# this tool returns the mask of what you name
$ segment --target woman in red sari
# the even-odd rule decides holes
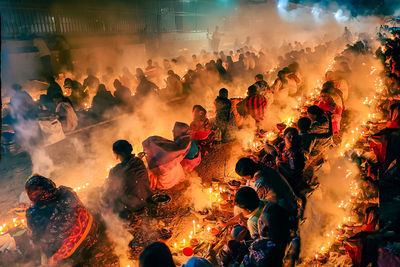
[[[207,112],[203,106],[199,105],[195,105],[192,110],[193,120],[190,125],[190,131],[192,132],[191,137],[200,147],[202,155],[206,155],[209,151],[213,145],[215,137],[215,133],[211,130],[211,126],[208,118],[207,117]]]
[[[28,226],[32,233],[32,240],[35,245],[39,246],[48,260],[43,264],[52,265],[70,264],[73,266],[119,266],[119,258],[113,253],[113,249],[105,234],[104,229],[100,223],[96,220],[81,202],[75,192],[70,188],[62,186],[57,188],[53,181],[40,175],[32,175],[26,183],[25,187],[28,197],[32,201],[32,205],[26,212]]]

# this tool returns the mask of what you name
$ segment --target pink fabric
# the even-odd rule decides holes
[[[195,159],[186,159],[182,160],[180,164],[181,164],[185,172],[189,172],[191,171],[200,164],[201,160],[201,155],[200,150],[198,154]]]
[[[185,176],[184,170],[181,163],[184,158],[189,151],[191,142],[190,137],[186,135],[179,138],[176,141],[172,141],[158,136],[151,136],[142,143],[150,171],[150,184],[152,189],[170,189],[184,180]]]

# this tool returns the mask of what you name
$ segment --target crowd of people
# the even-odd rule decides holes
[[[108,119],[118,113],[136,113],[147,99],[157,98],[172,106],[188,101],[191,96],[201,94],[201,90],[223,84],[214,102],[214,117],[208,118],[207,109],[197,103],[192,108],[192,123],[176,122],[173,129],[173,140],[158,136],[151,136],[142,142],[143,152],[135,155],[131,144],[126,140],[117,140],[111,148],[120,163],[111,169],[101,194],[103,206],[128,222],[144,212],[152,195],[163,190],[176,192],[185,189],[186,176],[201,164],[202,160],[216,149],[216,144],[238,142],[238,131],[242,129],[254,130],[254,136],[264,141],[262,148],[238,159],[234,170],[246,184],[238,190],[230,190],[222,197],[235,205],[230,220],[218,220],[219,229],[231,228],[231,238],[221,249],[210,254],[208,259],[193,257],[184,266],[283,266],[295,266],[300,260],[300,237],[299,224],[310,218],[304,218],[308,195],[320,184],[315,171],[324,164],[328,150],[339,147],[345,130],[348,126],[351,108],[347,106],[348,99],[357,94],[356,77],[350,67],[360,65],[367,55],[373,56],[368,43],[363,41],[348,45],[335,59],[331,68],[327,70],[317,97],[310,98],[297,109],[299,116],[293,125],[280,124],[281,133],[274,134],[273,138],[266,138],[265,124],[266,114],[272,110],[284,110],[291,103],[288,99],[308,98],[311,81],[301,68],[312,68],[330,50],[349,40],[348,29],[340,39],[309,48],[283,48],[290,51],[278,60],[277,72],[269,72],[270,63],[265,52],[257,52],[248,45],[236,51],[208,53],[204,51],[188,59],[184,57],[163,61],[162,67],[149,59],[145,68],[137,68],[134,76],[126,67],[117,79],[111,66],[100,79],[90,68],[83,83],[69,78],[64,79],[63,90],[53,77],[49,77],[47,93],[36,102],[18,84],[14,85],[7,122],[16,125],[21,122],[34,121],[43,116],[56,115],[65,133],[74,131],[82,120],[90,119],[96,121]],[[381,75],[388,85],[378,109],[386,125],[368,121],[370,131],[377,130],[366,138],[375,153],[375,158],[356,154],[351,156],[363,172],[365,200],[357,209],[365,219],[360,229],[348,225],[356,234],[350,238],[348,250],[354,266],[400,261],[392,243],[399,240],[398,191],[400,105],[397,101],[400,90],[400,78],[398,52],[400,45],[400,37],[395,33],[392,38],[387,38],[376,54],[381,58],[387,72]],[[48,258],[48,263],[72,262],[76,266],[83,264],[102,266],[117,266],[118,262],[103,228],[102,221],[85,208],[74,191],[62,186],[57,188],[50,179],[34,174],[24,186],[33,205],[27,212],[27,221],[35,244],[40,246]],[[175,266],[170,249],[163,242],[155,242],[144,249],[139,258],[140,267]],[[254,79],[247,87],[246,98],[229,98],[229,88],[247,81]],[[41,127],[36,127],[37,134],[28,141],[37,142]],[[165,76],[165,87],[159,86]],[[136,86],[134,94],[130,90]]]

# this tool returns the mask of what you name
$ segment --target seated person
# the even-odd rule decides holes
[[[308,133],[313,134],[324,134],[329,133],[330,124],[326,114],[319,106],[313,105],[308,108],[307,111],[309,117],[312,121],[311,127],[308,131]],[[309,157],[307,164],[312,167],[319,164],[322,158],[324,153],[332,144],[332,138],[325,138],[316,140],[315,144],[310,152]]]
[[[200,105],[195,105],[192,110],[193,120],[190,125],[190,129],[192,133],[191,138],[200,146],[202,154],[203,155],[207,154],[213,145],[214,140],[215,136],[214,131],[211,130],[211,126],[208,118],[207,117],[207,111]]]
[[[48,88],[46,90],[46,95],[41,95],[40,98],[40,103],[45,106],[48,110],[53,111],[55,110],[55,106],[53,101],[52,100],[54,95],[60,94],[64,94],[63,93],[61,86],[56,82],[54,77],[53,76],[49,76],[48,78],[47,76],[47,81],[49,84]]]
[[[62,126],[64,133],[70,132],[76,129],[76,128],[78,124],[78,118],[76,114],[74,109],[70,103],[69,99],[65,97],[61,94],[57,94],[53,96],[53,100],[56,105],[56,108],[55,113]]]
[[[311,128],[311,123],[312,123],[311,119],[307,117],[303,117],[298,120],[297,125],[299,129],[300,145],[306,159],[309,155],[317,140],[319,139],[323,139],[330,138],[332,135],[332,127],[331,118],[332,117],[328,116],[329,122],[329,132],[320,134],[316,133],[308,133]]]
[[[190,129],[192,133],[192,139],[199,141],[207,138],[211,132],[211,128],[209,120],[207,117],[207,111],[200,105],[195,105],[192,110],[193,118],[193,120],[190,125]]]
[[[286,179],[293,189],[298,196],[300,191],[304,187],[303,182],[303,172],[305,165],[305,160],[300,145],[300,141],[298,132],[297,128],[289,127],[284,130],[284,139],[285,145],[282,153],[279,157],[279,161],[278,166],[279,171]]]
[[[91,214],[79,199],[76,193],[70,188],[62,186],[57,188],[53,181],[40,175],[32,175],[25,184],[25,189],[29,198],[32,202],[32,206],[26,211],[27,224],[32,234],[32,240],[35,245],[39,246],[47,258],[46,265],[64,266],[65,264],[75,266],[115,266],[119,265],[119,258],[113,253],[112,245],[108,240],[103,227]]]
[[[148,138],[142,143],[150,171],[150,184],[152,189],[170,189],[184,181],[185,177],[185,169],[190,170],[197,166],[200,162],[200,153],[196,153],[196,146],[194,142],[192,142],[188,125],[181,122],[176,122],[173,131],[174,141],[158,136],[152,136]]]
[[[244,258],[244,266],[260,267],[269,266],[273,267],[278,266],[282,266],[283,257],[284,257],[287,245],[290,241],[290,226],[289,219],[284,209],[276,203],[271,202],[264,209],[258,221],[258,225],[259,237],[250,245],[248,254]]]
[[[75,80],[71,80],[70,78],[66,78],[64,82],[64,88],[67,89],[71,90],[71,94],[70,97],[69,97],[75,109],[78,110],[85,108],[85,103],[88,99],[88,94],[83,88],[82,84]]]
[[[104,200],[112,206],[114,211],[119,214],[122,218],[126,219],[130,212],[142,212],[147,203],[147,201],[153,194],[150,188],[150,184],[146,167],[141,159],[132,154],[132,146],[127,140],[118,140],[113,145],[113,153],[120,162],[110,170],[109,176],[105,184]]]
[[[100,84],[98,87],[96,95],[93,97],[91,110],[94,114],[95,115],[101,118],[104,117],[105,113],[109,110],[113,108],[115,104],[115,99],[111,93],[111,92],[107,90],[104,84]]]
[[[115,89],[114,94],[116,105],[117,105],[123,109],[123,110],[128,112],[132,111],[132,98],[130,89],[123,85],[121,83],[118,79],[115,79],[113,84]]]
[[[320,98],[321,99],[314,104],[318,106],[323,110],[323,111],[332,113],[332,117],[333,131],[334,134],[339,133],[340,129],[341,118],[343,110],[343,104],[340,97],[336,97],[339,99],[335,99],[335,96],[337,96],[337,94],[333,92],[333,89],[325,88],[321,91]]]
[[[216,114],[215,119],[215,127],[221,131],[221,142],[228,142],[233,140],[233,126],[235,126],[235,119],[234,115],[232,111],[232,104],[228,97],[228,90],[224,88],[219,90],[219,94],[214,102]]]
[[[285,179],[278,172],[271,168],[260,164],[255,162],[249,158],[241,158],[237,163],[235,169],[236,173],[243,178],[254,184],[254,189],[256,190],[259,197],[266,200],[270,202],[276,202],[286,209],[290,216],[297,216],[297,208],[296,197],[291,187]]]
[[[243,115],[246,116],[251,116],[255,121],[256,125],[259,125],[264,118],[265,112],[266,114],[267,101],[265,97],[261,95],[257,92],[257,88],[255,85],[251,85],[248,89],[247,94],[248,96],[240,103],[238,108],[243,110]]]
[[[10,98],[10,105],[9,103],[11,114],[12,120],[16,122],[22,120],[27,120],[36,119],[37,115],[38,109],[36,104],[32,98],[26,91],[22,90],[22,86],[18,84],[12,84],[12,94]]]
[[[218,223],[224,227],[238,223],[241,220],[245,219],[247,228],[252,239],[257,238],[259,234],[257,222],[262,213],[263,210],[267,203],[265,199],[260,199],[257,193],[253,188],[245,186],[239,189],[235,195],[235,206],[237,215],[229,220],[228,222],[220,222]]]
[[[176,266],[173,260],[172,255],[170,250],[166,244],[161,242],[154,242],[146,247],[141,253],[139,257],[139,267],[174,267]]]

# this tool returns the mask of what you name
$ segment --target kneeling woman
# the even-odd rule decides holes
[[[39,246],[47,258],[46,265],[60,265],[65,263],[74,266],[119,266],[119,261],[117,256],[113,253],[113,249],[105,234],[104,229],[98,221],[93,218],[93,217],[79,199],[75,192],[70,188],[62,186],[57,188],[53,181],[40,175],[33,175],[28,180],[25,185],[26,192],[33,205],[27,210],[26,214],[28,226],[32,233],[32,240],[35,245]]]
[[[149,175],[151,187],[153,189],[170,189],[182,182],[185,177],[185,172],[190,172],[197,166],[198,166],[201,160],[201,156],[198,148],[194,141],[191,140],[189,127],[187,124],[180,122],[176,122],[173,131],[174,141],[158,136],[151,136],[142,143],[150,171]]]

